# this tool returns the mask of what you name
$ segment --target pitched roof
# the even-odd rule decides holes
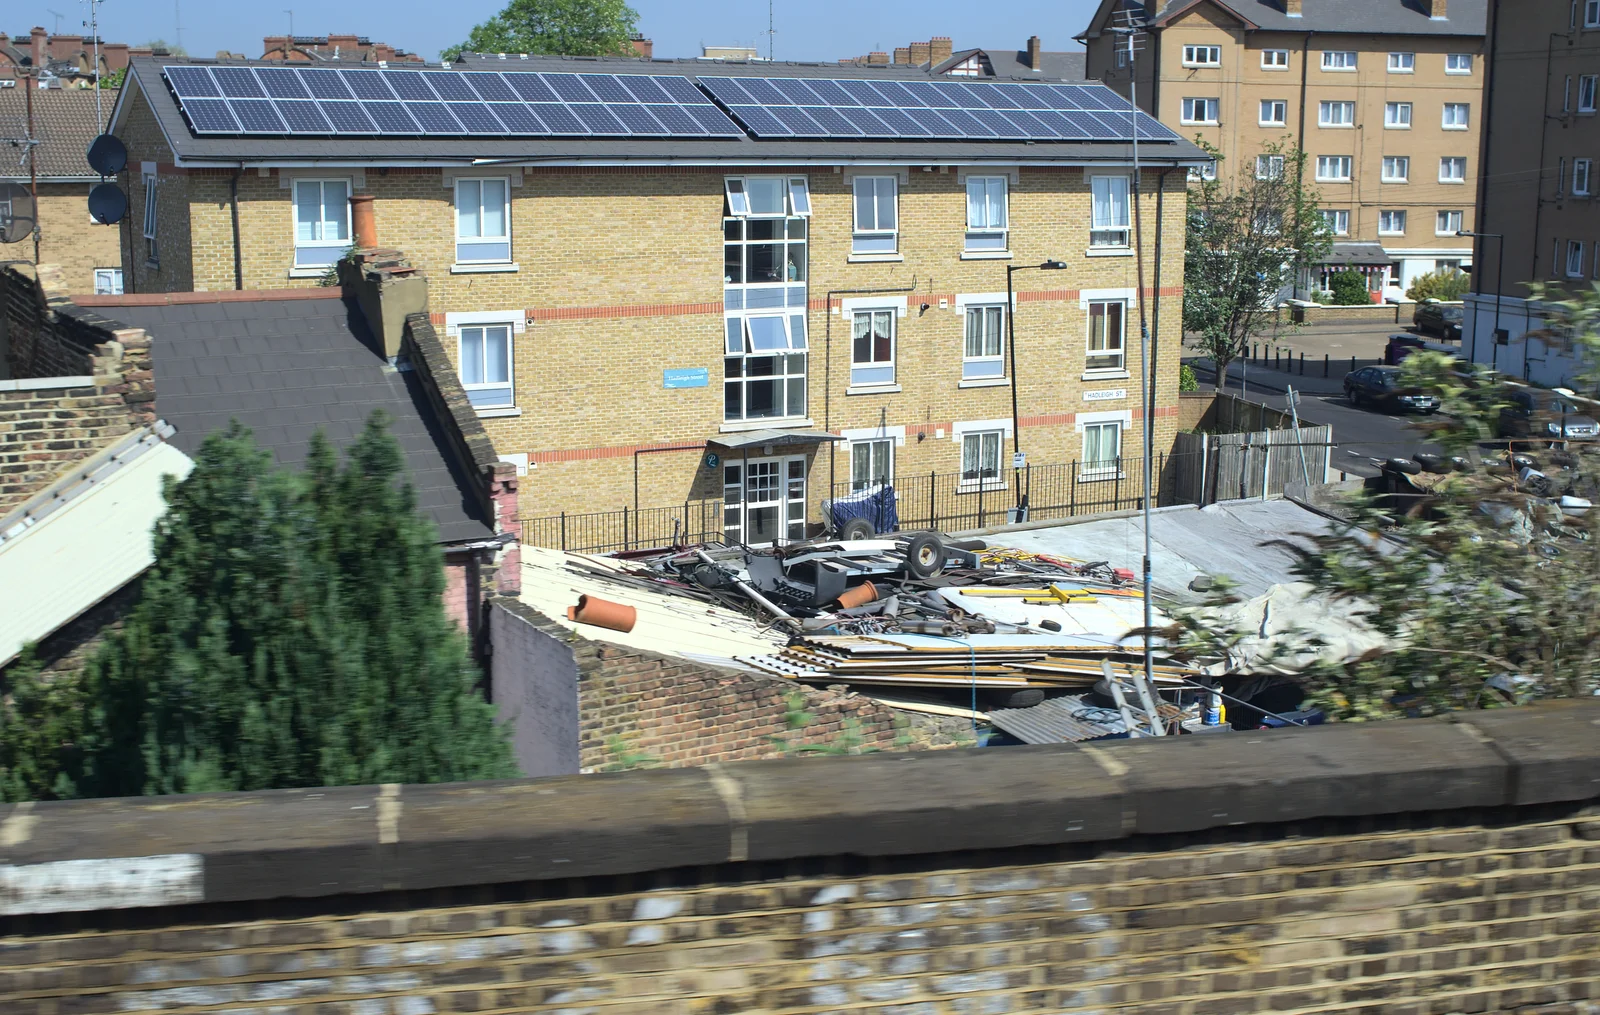
[[[1483,36],[1486,30],[1487,0],[1449,0],[1446,18],[1432,19],[1419,0],[1303,0],[1301,17],[1292,17],[1285,12],[1282,0],[1165,0],[1157,4],[1156,22],[1161,25],[1182,12],[1205,3],[1214,3],[1261,30],[1365,34],[1403,34],[1453,36]]]
[[[1009,164],[1127,162],[1131,146],[1118,141],[1074,142],[907,140],[894,138],[757,140],[745,135],[726,138],[586,138],[422,137],[222,136],[193,134],[162,74],[162,67],[182,63],[212,64],[216,61],[139,58],[130,64],[128,95],[144,94],[180,164],[324,160],[375,165],[391,162],[469,163],[476,159],[603,164],[796,164],[1004,162]],[[902,65],[872,66],[533,56],[506,58],[471,57],[457,65],[468,69],[521,70],[564,73],[675,74],[686,76],[772,76],[928,80],[927,70]],[[1141,157],[1154,164],[1195,163],[1208,157],[1188,140],[1141,142]],[[259,61],[226,61],[235,65],[261,65]],[[1098,82],[1079,82],[1088,87],[1105,87]]]
[[[456,459],[417,372],[390,367],[358,309],[338,297],[339,290],[308,290],[296,298],[130,305],[137,296],[110,307],[96,300],[96,312],[150,333],[159,412],[177,431],[171,443],[193,455],[206,435],[237,418],[282,465],[298,465],[304,460],[311,435],[319,428],[337,449],[356,439],[373,409],[383,409],[391,419],[389,430],[402,447],[419,507],[437,523],[441,543],[492,538],[493,532],[473,491],[474,480]]]
[[[91,141],[103,131],[103,124],[108,123],[117,98],[117,90],[103,89],[101,96],[101,120],[96,120],[94,89],[35,89],[31,90],[33,104],[33,136],[41,141],[36,153],[39,178],[98,180],[98,176],[89,168],[85,155]],[[27,163],[19,165],[13,149],[6,141],[27,136],[27,89],[20,87],[0,89],[0,140],[0,170],[0,179],[28,179]]]
[[[974,48],[954,53],[951,57],[932,67],[930,71],[935,76],[947,74],[950,69],[977,55],[986,60],[994,77],[1049,81],[1083,81],[1086,77],[1086,51],[1041,51],[1041,69],[1036,71],[1031,67],[1026,50]]]

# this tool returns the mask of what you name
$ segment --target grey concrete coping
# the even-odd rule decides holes
[[[1117,840],[1135,834],[1196,832],[1218,827],[1462,808],[1486,808],[1600,800],[1600,701],[1583,700],[1420,720],[1130,741],[750,762],[685,769],[464,784],[350,787],[9,805],[0,812],[0,916],[379,892],[629,874],[712,864],[841,855],[896,856]]]

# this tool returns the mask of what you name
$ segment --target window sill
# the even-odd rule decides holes
[[[719,433],[739,433],[765,429],[776,429],[806,427],[811,427],[815,425],[812,419],[796,417],[780,417],[757,420],[727,422],[719,426]]]
[[[1410,124],[1402,125],[1397,125],[1385,124],[1383,129],[1392,131],[1399,130],[1408,130],[1412,129]]]
[[[1078,483],[1096,482],[1120,480],[1126,478],[1126,473],[1113,470],[1102,470],[1090,472],[1086,471],[1080,473],[1077,479]]]
[[[449,269],[451,274],[502,273],[515,273],[520,271],[520,264],[513,262],[509,263],[498,262],[494,263],[453,263]]]
[[[1092,247],[1087,250],[1085,256],[1092,257],[1131,257],[1135,255],[1131,246],[1127,247]]]
[[[144,267],[151,270],[159,270],[159,261],[147,259],[144,263]]]
[[[1445,131],[1450,131],[1463,132],[1469,130],[1470,128],[1466,126],[1444,126],[1440,128]]]
[[[1438,181],[1441,185],[1464,185],[1466,181],[1464,180],[1446,180],[1442,179]]]
[[[965,379],[958,382],[958,388],[971,388],[1002,387],[1011,385],[1009,378],[1000,377],[996,378]]]
[[[478,418],[496,418],[521,416],[523,412],[522,408],[511,406],[499,407],[476,409],[475,412]]]
[[[904,254],[898,253],[851,253],[847,259],[847,263],[873,263],[904,262]]]
[[[329,268],[334,266],[330,265],[319,267],[293,267],[288,272],[287,277],[292,278],[319,278],[327,274]]]
[[[960,260],[1008,260],[1013,258],[1014,254],[1009,250],[964,250],[960,255]]]
[[[1132,376],[1129,371],[1125,369],[1098,369],[1086,370],[1081,377],[1081,381],[1095,381],[1128,379]]]
[[[851,386],[846,391],[846,396],[861,395],[888,394],[900,393],[902,389],[901,384],[896,383],[892,384],[883,384]]]
[[[985,480],[981,484],[977,482],[962,482],[958,487],[957,494],[973,494],[981,492],[1003,492],[1009,489],[1009,484],[1004,480],[1000,479]]]

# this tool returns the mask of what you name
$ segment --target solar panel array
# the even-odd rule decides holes
[[[1125,140],[1136,122],[1141,140],[1174,141],[1180,137],[1103,85],[994,82],[702,76],[698,86],[684,76],[516,71],[363,69],[311,67],[171,65],[162,72],[196,134],[241,135],[738,138],[748,134],[760,140],[803,138],[1053,142]]]
[[[679,76],[466,71],[370,70],[317,68],[182,65],[163,67],[164,75],[196,134],[222,134],[412,136],[417,135],[659,137],[740,137],[745,133],[686,78]]]
[[[1033,83],[744,77],[699,77],[700,81],[757,139],[797,137],[994,140],[1009,141],[1106,141],[1128,138],[1132,105],[1107,87]],[[1178,140],[1178,135],[1142,112],[1136,118],[1141,140]]]

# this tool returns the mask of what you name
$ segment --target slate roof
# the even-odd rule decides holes
[[[95,92],[91,89],[36,89],[32,90],[33,102],[34,136],[42,142],[36,152],[38,176],[42,179],[81,179],[98,183],[99,177],[89,168],[85,155],[91,141],[102,132],[100,124],[108,123],[117,99],[117,90],[107,89],[101,94],[102,120],[97,122],[95,111]],[[0,139],[21,138],[27,135],[26,90],[20,86],[0,90]],[[0,180],[26,180],[29,176],[27,163],[17,164],[22,151],[0,140]]]
[[[454,459],[418,373],[390,368],[358,309],[340,299],[325,297],[179,304],[94,306],[99,314],[147,331],[151,336],[159,415],[177,430],[170,443],[192,456],[206,435],[238,418],[282,465],[299,465],[305,457],[310,436],[319,428],[337,449],[352,443],[375,408],[391,416],[390,431],[403,449],[419,507],[437,523],[441,543],[490,538],[494,534],[475,495],[474,479]]]
[[[1359,34],[1403,34],[1449,36],[1484,36],[1486,29],[1487,0],[1449,0],[1446,19],[1431,19],[1420,0],[1303,0],[1301,17],[1290,17],[1283,9],[1282,0],[1166,0],[1158,5],[1157,19],[1167,19],[1191,7],[1210,2],[1231,10],[1262,30]]]
[[[810,164],[1045,163],[1087,164],[1129,161],[1132,146],[1120,142],[922,141],[891,139],[830,140],[756,140],[745,136],[724,139],[648,138],[615,139],[465,138],[428,137],[359,139],[294,136],[199,136],[192,133],[161,74],[162,66],[183,63],[260,64],[256,61],[213,61],[141,58],[131,61],[129,75],[147,99],[182,164],[325,160],[351,164],[471,162],[476,159],[623,164]],[[496,58],[472,57],[457,66],[574,73],[662,74],[738,76],[881,77],[927,81],[927,71],[907,66],[873,66],[560,57]],[[1140,157],[1153,164],[1200,163],[1210,158],[1189,141],[1141,142]]]
[[[1037,72],[1031,67],[1026,50],[974,48],[954,53],[950,58],[934,66],[930,72],[934,77],[946,75],[949,69],[959,65],[975,54],[980,54],[987,62],[994,77],[998,79],[1014,79],[1028,81],[1065,81],[1080,82],[1086,79],[1086,51],[1041,51],[1042,68]]]

